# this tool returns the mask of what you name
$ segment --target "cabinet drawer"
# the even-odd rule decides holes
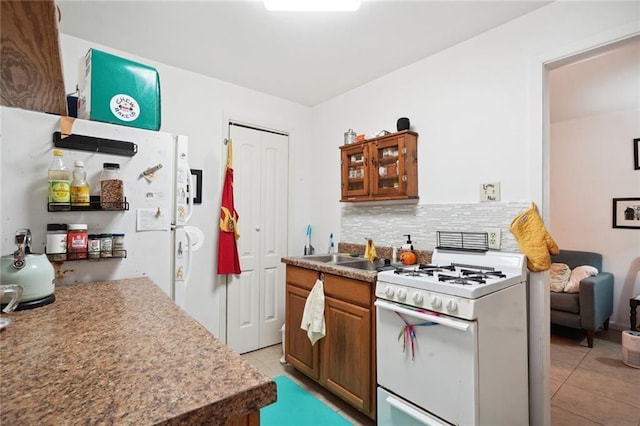
[[[288,265],[286,269],[286,282],[304,289],[311,290],[315,284],[320,275],[318,271],[313,270],[294,266]]]
[[[324,290],[325,296],[331,297],[348,302],[357,304],[365,307],[370,308],[372,304],[372,287],[374,284],[329,274],[324,274]]]

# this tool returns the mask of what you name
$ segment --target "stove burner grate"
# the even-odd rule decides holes
[[[490,270],[475,270],[461,269],[461,274],[468,277],[491,278],[506,278],[506,275],[500,271]]]
[[[441,282],[446,282],[455,284],[468,285],[486,284],[486,281],[482,277],[464,276],[454,276],[442,274],[438,274],[438,280]]]

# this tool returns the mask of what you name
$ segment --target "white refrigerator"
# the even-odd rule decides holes
[[[0,108],[0,182],[1,194],[0,255],[10,254],[15,250],[14,235],[18,228],[30,228],[32,235],[32,252],[45,253],[47,223],[76,224],[88,224],[88,234],[125,233],[126,258],[70,261],[54,264],[58,285],[147,276],[179,305],[193,316],[198,318],[198,312],[191,312],[186,303],[186,291],[190,285],[206,285],[203,280],[190,275],[190,266],[198,260],[196,250],[204,243],[204,235],[199,229],[188,225],[194,205],[191,194],[195,188],[188,162],[188,138],[183,136],[85,120],[75,120],[70,131],[62,124],[64,134],[73,133],[73,138],[61,138],[54,147],[55,132],[61,131],[61,120],[59,116],[5,107]],[[122,211],[91,210],[56,212],[49,212],[47,201],[47,171],[53,157],[53,149],[62,149],[65,165],[73,171],[74,160],[83,160],[92,195],[100,195],[100,176],[104,163],[116,163],[120,165],[119,177],[123,180],[127,209]],[[145,172],[154,168],[159,169],[151,176],[145,176]]]

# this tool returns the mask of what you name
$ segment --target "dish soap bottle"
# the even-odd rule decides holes
[[[63,151],[59,150],[53,150],[54,157],[48,171],[48,183],[49,189],[48,193],[49,211],[66,211],[70,210],[70,197],[71,175],[64,163],[63,158]]]
[[[333,254],[335,250],[335,248],[333,240],[333,233],[330,233],[330,239],[328,251],[329,254]]]
[[[86,172],[84,168],[84,162],[80,160],[76,160],[74,163],[73,180],[71,184],[71,206],[90,206],[90,190],[89,185],[86,180]]]
[[[414,248],[413,247],[412,242],[410,236],[410,234],[402,234],[407,237],[407,242],[404,244],[403,244],[401,248],[404,250],[408,250],[413,251]]]

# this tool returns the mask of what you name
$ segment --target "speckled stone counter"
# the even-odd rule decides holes
[[[271,379],[250,365],[180,309],[149,278],[134,279],[56,287],[56,300],[53,304],[31,310],[3,314],[14,321],[0,333],[0,357],[2,364],[0,388],[0,425],[136,424],[223,424],[231,419],[253,413],[276,400],[276,385]]]
[[[372,271],[355,269],[328,263],[324,263],[310,260],[299,257],[282,257],[280,262],[290,265],[297,266],[321,272],[333,274],[358,280],[370,283],[375,283],[377,279],[377,271]]]

